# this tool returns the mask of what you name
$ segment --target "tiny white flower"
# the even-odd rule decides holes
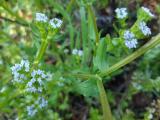
[[[48,20],[48,18],[45,14],[41,13],[36,13],[36,21],[43,22],[47,22]]]
[[[25,60],[22,59],[20,63],[22,67],[25,63]]]
[[[139,28],[145,36],[150,35],[151,35],[151,31],[149,27],[148,27],[144,21],[143,21],[139,23]]]
[[[37,80],[40,86],[42,86],[43,82],[42,82],[41,78],[38,78]]]
[[[29,67],[26,67],[25,70],[27,72],[29,72]]]
[[[20,76],[20,79],[26,79],[26,76],[24,74],[20,74],[19,78]]]
[[[82,56],[83,55],[83,51],[81,50],[73,49],[72,52],[73,56],[74,55]]]
[[[32,77],[35,77],[36,73],[36,71],[34,69],[31,74]]]
[[[124,37],[125,41],[125,45],[130,49],[132,48],[136,48],[136,46],[138,43],[136,37],[135,39],[135,35],[128,30],[126,32],[125,30]]]
[[[46,100],[42,97],[41,96],[38,100],[39,107],[42,108],[46,107],[48,105],[48,101]]]
[[[15,65],[11,67],[12,73],[13,75],[15,71],[16,72],[22,69],[21,65],[19,64],[15,64]]]
[[[118,8],[115,10],[117,17],[117,18],[122,19],[126,17],[127,17],[128,13],[127,12],[127,8]]]
[[[31,117],[35,115],[37,111],[37,108],[36,110],[34,105],[30,105],[32,106],[27,106],[27,111],[29,116],[31,116]]]
[[[73,49],[72,52],[73,55],[77,55],[78,51],[77,49]]]
[[[33,77],[31,80],[32,83],[35,83],[36,81],[37,80]]]
[[[133,39],[131,40],[125,40],[125,44],[129,49],[134,48],[136,48],[137,43],[138,45],[137,39]]]
[[[150,9],[149,9],[145,7],[141,7],[149,16],[154,17],[154,14],[151,13]]]
[[[59,18],[54,18],[50,20],[49,23],[54,29],[57,28],[61,27],[62,23],[63,23],[62,20],[58,19]]]
[[[8,88],[4,87],[0,89],[0,93],[6,92],[4,91]]]
[[[24,67],[25,65],[25,71],[28,72],[29,72],[30,65],[29,67],[30,64],[28,60],[25,60]]]
[[[82,56],[83,55],[83,51],[81,50],[79,50],[78,53],[79,56]]]
[[[42,78],[46,78],[47,77],[46,74],[42,73],[41,76]]]
[[[42,88],[40,87],[39,86],[37,91],[41,93],[42,92]]]
[[[154,108],[150,110],[151,113],[155,113],[156,109]]]
[[[22,83],[24,82],[20,79],[14,79],[14,81],[12,82]]]
[[[27,87],[26,90],[28,92],[34,93],[38,90],[36,88],[32,86],[33,87]]]
[[[46,77],[47,82],[48,81],[52,80],[53,75],[51,74],[53,73],[47,72]]]
[[[149,120],[153,119],[153,114],[150,113],[148,116],[148,118]]]
[[[66,54],[70,51],[68,49],[64,49],[64,53]]]
[[[27,84],[27,87],[32,87],[33,82],[29,81]]]
[[[126,31],[125,31],[124,35],[124,39],[127,40],[134,39],[135,37],[135,35],[128,30]]]
[[[43,74],[43,71],[39,69],[37,71],[37,75],[39,75]]]
[[[14,77],[15,79],[20,77],[20,74],[18,72],[14,72]]]

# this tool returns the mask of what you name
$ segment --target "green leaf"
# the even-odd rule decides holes
[[[74,87],[74,90],[80,94],[81,94],[88,97],[90,96],[93,97],[98,96],[98,91],[97,87],[96,82],[95,80],[88,80],[81,82],[77,82]]]
[[[104,37],[102,40],[101,38],[100,45],[99,43],[96,53],[96,57],[93,59],[94,63],[95,68],[96,67],[101,71],[106,70],[108,67],[107,61],[105,60],[107,60],[106,51],[106,47],[107,43],[106,45],[106,40]]]
[[[87,45],[87,39],[88,41],[87,36],[87,25],[86,20],[87,22],[86,17],[86,15],[85,8],[83,7],[80,8],[81,22],[81,31],[83,43],[83,49],[85,49]]]

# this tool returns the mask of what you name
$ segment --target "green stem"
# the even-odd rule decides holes
[[[47,48],[48,44],[48,41],[46,36],[46,39],[42,39],[42,41],[39,51],[38,50],[37,55],[34,61],[34,66],[37,66],[42,58]],[[73,3],[75,2],[75,0],[71,0],[67,7],[67,11],[70,11]],[[59,30],[59,28],[56,32],[55,30],[55,35]],[[64,18],[63,19],[64,21]]]
[[[104,120],[110,120],[114,119],[112,117],[111,111],[107,98],[104,87],[102,81],[101,77],[107,76],[108,75],[122,67],[129,63],[146,52],[150,49],[154,47],[158,44],[160,43],[160,34],[158,34],[158,35],[154,37],[147,43],[136,51],[129,56],[124,59],[121,61],[117,63],[108,69],[108,70],[101,73],[100,72],[100,76],[96,75],[96,76],[92,74],[82,74],[84,73],[80,74],[79,73],[77,74],[64,74],[64,76],[72,76],[84,79],[92,78],[96,78],[97,80],[97,84],[100,95],[101,104],[103,111],[103,116]]]
[[[48,45],[48,41],[46,40],[42,40],[42,42],[39,50],[36,57],[34,62],[34,66],[37,66],[40,61],[42,58],[46,50]]]
[[[103,114],[103,119],[106,120],[112,120],[112,115],[110,107],[108,102],[106,93],[103,85],[101,77],[97,75],[89,74],[63,74],[63,76],[68,77],[68,76],[77,77],[83,79],[90,79],[88,78],[92,79],[90,78],[97,80],[97,84],[99,92],[101,105],[102,106]]]
[[[104,71],[99,74],[101,77],[104,77],[110,74],[124,66],[137,58],[146,52],[150,49],[154,47],[160,43],[160,34],[158,34],[158,35],[154,37],[147,43],[136,51],[124,59],[110,67],[108,70]]]
[[[112,120],[112,115],[111,111],[107,97],[104,87],[102,81],[101,77],[97,76],[98,80],[97,78],[97,84],[100,96],[100,99],[103,112],[103,119],[106,120]]]

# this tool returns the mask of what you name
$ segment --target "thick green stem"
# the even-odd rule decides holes
[[[99,92],[101,104],[103,112],[103,119],[106,120],[113,120],[112,117],[111,109],[110,108],[106,94],[102,81],[102,79],[98,76],[97,75],[98,80],[97,78],[97,84]]]
[[[160,43],[160,34],[158,34],[158,35],[154,37],[147,43],[136,51],[124,59],[110,67],[108,70],[104,71],[99,74],[101,77],[104,77],[110,74],[124,66],[137,58],[146,52],[150,49],[154,47]]]
[[[102,77],[106,76],[117,70],[122,67],[131,62],[137,58],[142,55],[146,52],[160,43],[160,34],[158,34],[158,35],[154,37],[147,43],[136,51],[121,61],[112,66],[107,70],[100,73],[99,75]],[[74,76],[82,79],[86,79],[90,78],[94,76],[94,74],[88,74],[84,73],[86,74],[80,73],[67,73],[62,75],[67,76]]]
[[[103,111],[103,114],[104,120],[111,120],[113,119],[112,116],[111,112],[107,98],[104,87],[102,81],[101,77],[107,76],[108,75],[122,67],[129,63],[146,52],[150,49],[154,47],[160,43],[160,34],[158,34],[158,35],[154,37],[147,43],[136,51],[129,56],[124,59],[121,61],[117,63],[108,69],[108,70],[101,73],[100,72],[100,76],[96,75],[96,76],[92,74],[82,74],[84,73],[80,74],[79,73],[77,74],[64,74],[64,76],[72,76],[84,79],[95,78],[97,79],[97,85],[99,90],[101,103]]]
[[[42,40],[41,46],[38,52],[34,62],[34,64],[36,67],[42,58],[46,50],[48,45],[48,41],[46,40]]]
[[[106,120],[112,120],[112,115],[111,111],[107,98],[106,94],[102,81],[101,77],[97,75],[89,74],[64,74],[62,75],[66,77],[70,76],[79,78],[84,79],[92,79],[97,80],[97,84],[99,92],[101,105],[102,106],[103,114],[103,119]]]

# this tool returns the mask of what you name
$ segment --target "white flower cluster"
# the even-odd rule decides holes
[[[127,17],[128,13],[127,12],[127,8],[118,8],[115,10],[117,18],[122,19]]]
[[[153,115],[155,112],[156,111],[155,108],[150,108],[149,110],[148,119],[151,120],[153,119]]]
[[[27,111],[29,116],[34,116],[37,112],[37,110],[34,105],[30,105],[32,106],[27,106]]]
[[[44,87],[43,79],[44,80],[47,76],[44,72],[44,71],[39,69],[37,70],[33,70],[31,74],[31,78],[32,77],[30,81],[27,83],[26,90],[28,92],[35,93],[36,92],[40,92],[41,93]]]
[[[151,31],[149,27],[148,27],[144,21],[143,21],[139,23],[139,28],[145,36],[150,35],[151,35]]]
[[[154,17],[154,14],[151,13],[150,9],[149,9],[145,7],[141,7],[149,16]]]
[[[55,29],[55,28],[59,28],[62,24],[63,23],[62,20],[61,20],[57,18],[54,18],[49,21],[49,22],[51,26]]]
[[[38,99],[37,103],[41,109],[47,106],[48,105],[48,101],[46,100],[42,97],[38,98]]]
[[[73,56],[74,55],[82,56],[83,55],[83,51],[81,50],[73,49],[72,52]]]
[[[21,60],[20,64],[16,64],[13,66],[11,68],[13,76],[13,82],[18,84],[19,82],[21,86],[21,82],[22,83],[23,83],[22,85],[25,85],[25,91],[28,93],[35,94],[33,95],[37,94],[38,96],[40,95],[42,96],[44,92],[43,92],[45,89],[44,82],[42,81],[48,80],[48,81],[52,79],[52,74],[48,72],[49,73],[45,73],[45,71],[39,69],[35,70],[34,68],[31,72],[30,64],[28,60]],[[42,97],[39,97],[37,101],[33,104],[29,106],[27,106],[27,111],[29,116],[32,116],[37,112],[36,107],[39,106],[37,107],[41,109],[44,108],[46,105],[47,107],[48,102]]]
[[[49,73],[44,74],[46,73],[44,71],[39,69],[37,70],[33,70],[30,75],[29,71],[30,73],[30,64],[28,60],[21,60],[20,64],[16,64],[13,66],[11,68],[12,73],[13,77],[13,82],[16,83],[25,83],[23,82],[27,83],[26,86],[26,91],[29,92],[33,93],[38,92],[42,92],[42,91],[44,87],[43,79],[44,80],[48,80],[48,81],[52,79],[52,74],[48,72]],[[25,75],[29,75],[30,77],[31,78],[27,78],[27,76]]]
[[[13,66],[11,68],[13,76],[13,82],[23,83],[25,79],[26,80],[27,79],[26,74],[29,72],[30,68],[30,64],[28,60],[21,60],[20,64],[16,64]]]
[[[35,103],[29,106],[27,106],[27,111],[28,115],[32,117],[33,116],[38,112],[37,108],[41,109],[47,106],[48,105],[48,101],[43,98],[44,97],[39,97],[37,101],[35,101]]]
[[[132,48],[136,48],[137,43],[138,45],[137,39],[136,39],[134,34],[128,30],[126,32],[125,30],[124,37],[125,41],[125,45],[130,49]]]
[[[36,21],[43,22],[47,22],[48,20],[48,18],[45,14],[41,13],[36,13]]]
[[[61,27],[62,23],[63,23],[62,20],[61,20],[57,18],[52,18],[54,19],[49,20],[49,24],[55,29]],[[36,13],[36,21],[43,22],[48,22],[48,18],[45,14],[41,13]]]

